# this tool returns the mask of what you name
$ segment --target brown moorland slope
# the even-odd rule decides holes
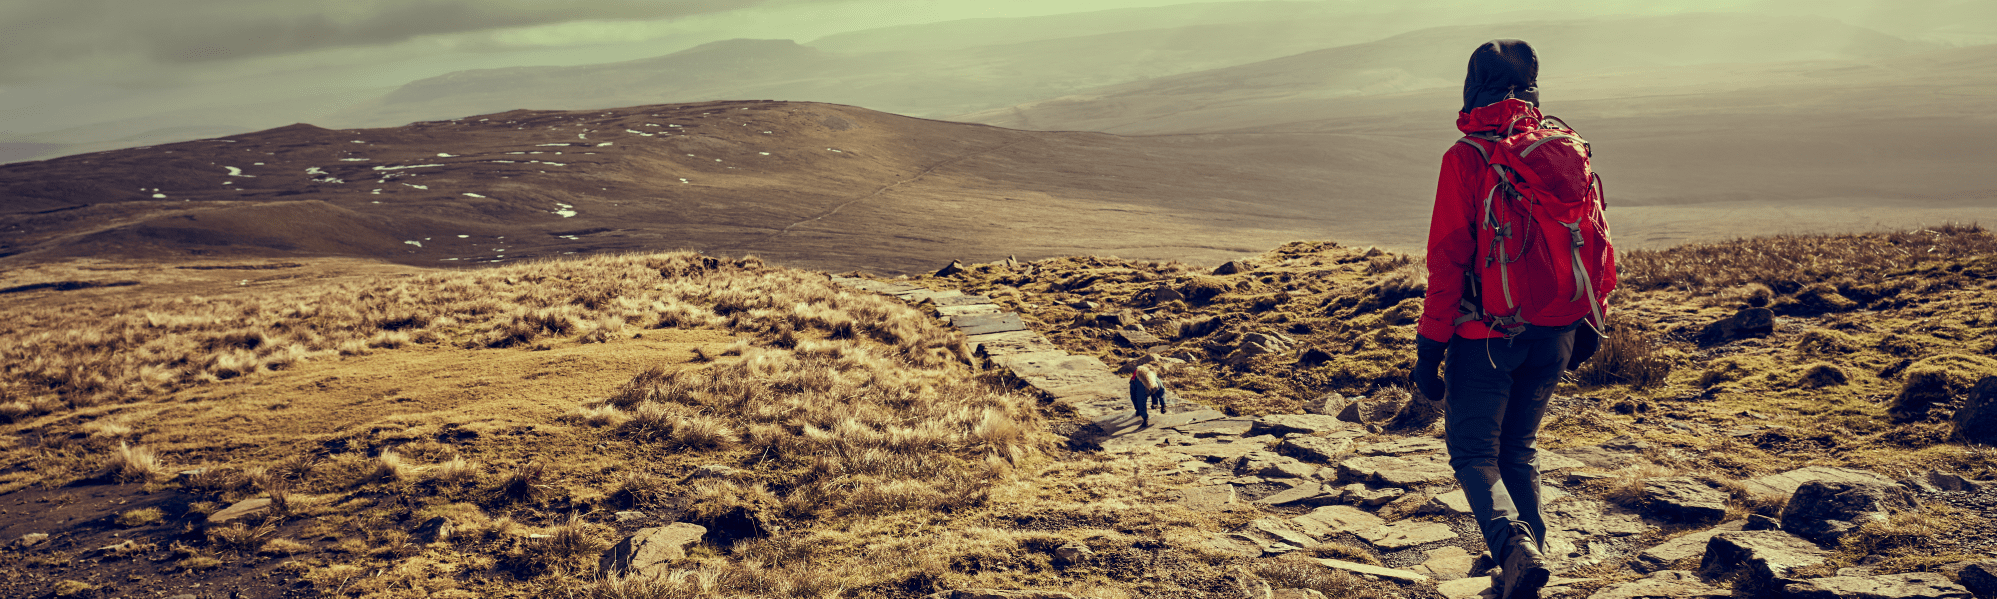
[[[1104,252],[1136,257],[1220,260],[1291,239],[1335,232],[1365,239],[1374,225],[1336,208],[1342,203],[1375,201],[1367,191],[1417,180],[1413,148],[1356,145],[1303,147],[1284,136],[1127,138],[1102,134],[1028,132],[902,117],[845,106],[765,102],[720,102],[572,112],[514,112],[382,129],[330,130],[298,125],[240,136],[0,166],[0,261],[15,264],[70,257],[355,256],[421,266],[453,266],[615,250],[752,252],[786,265],[830,270],[927,271],[949,261]]]
[[[1324,557],[1409,567],[1438,545],[1393,549],[1342,536],[1282,557],[1246,557],[1216,541],[1296,510],[1255,503],[1280,485],[1233,469],[1237,461],[1183,463],[1139,444],[1097,451],[1067,418],[1061,404],[1009,391],[1002,371],[979,371],[962,337],[904,303],[830,286],[821,274],[681,252],[536,261],[465,272],[389,268],[322,280],[267,277],[194,296],[162,284],[19,292],[4,307],[6,397],[0,399],[0,538],[51,537],[0,551],[0,586],[23,596],[100,596],[230,589],[252,596],[914,597],[959,588],[1044,588],[1103,598],[1214,596],[1263,583],[1342,596],[1437,596],[1435,586],[1364,580],[1310,560]],[[1753,490],[1754,478],[1803,466],[1852,466],[1898,477],[1932,468],[1983,480],[1997,477],[1997,453],[1951,440],[1947,419],[1973,372],[1994,365],[1993,236],[1978,227],[1952,226],[1885,234],[1783,237],[1628,253],[1615,330],[1604,354],[1562,391],[1543,440],[1555,452],[1622,447],[1623,467],[1583,467],[1558,485],[1621,519],[1645,513],[1645,481],[1688,475],[1725,492],[1728,516],[1776,515],[1782,502]],[[1335,391],[1395,402],[1421,286],[1417,263],[1406,256],[1324,242],[1294,242],[1216,273],[1182,264],[1085,257],[974,265],[961,274],[913,282],[985,293],[1068,350],[1119,365],[1147,354],[1114,341],[1133,329],[1160,337],[1169,381],[1182,397],[1241,415],[1294,413]],[[1863,528],[1808,575],[1827,575],[1861,560],[1878,573],[1928,571],[1990,550],[1997,528],[1960,492]],[[1640,549],[1693,529],[1642,519],[1640,530],[1575,530],[1562,567],[1581,591],[1634,580]],[[655,579],[601,577],[597,553],[637,528],[698,522],[708,532]],[[1753,304],[1780,315],[1767,336],[1702,341],[1704,326]],[[1444,488],[1414,486],[1377,513],[1428,527],[1463,522],[1415,509]],[[1390,421],[1355,447],[1419,447],[1434,430]],[[1217,508],[1187,498],[1218,483],[1240,498]],[[240,516],[219,510],[252,499],[270,500],[268,511]],[[449,537],[434,544],[433,518],[453,522]],[[213,279],[249,269],[179,271]],[[1244,352],[1251,336],[1271,352]]]

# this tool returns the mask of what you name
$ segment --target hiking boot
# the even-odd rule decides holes
[[[1527,525],[1523,523],[1513,523],[1511,536],[1507,542],[1499,581],[1500,599],[1537,599],[1541,588],[1548,582],[1551,573]]]

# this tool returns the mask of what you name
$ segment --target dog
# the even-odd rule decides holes
[[[1150,407],[1157,407],[1162,414],[1165,407],[1165,396],[1166,390],[1155,369],[1148,365],[1140,365],[1133,371],[1130,383],[1131,401],[1145,428],[1149,426]]]

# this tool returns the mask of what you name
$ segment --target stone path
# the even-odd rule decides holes
[[[1072,408],[1077,414],[1097,425],[1097,436],[1112,437],[1140,432],[1129,397],[1127,377],[1095,357],[1070,355],[1038,333],[1028,329],[1018,314],[1005,311],[985,296],[965,294],[957,290],[935,291],[909,284],[833,276],[832,282],[851,288],[892,296],[929,309],[932,314],[964,332],[968,346],[986,369],[1002,370],[1021,384]],[[1166,419],[1154,414],[1152,429],[1172,425],[1185,425],[1226,417],[1210,409],[1186,403],[1168,391]]]
[[[1247,509],[1265,514],[1239,530],[1215,535],[1204,543],[1209,550],[1252,558],[1279,555],[1333,542],[1364,546],[1380,552],[1384,567],[1323,558],[1322,565],[1380,579],[1432,585],[1450,599],[1492,596],[1491,582],[1479,561],[1484,549],[1439,439],[1416,437],[1384,439],[1369,434],[1363,418],[1310,414],[1233,417],[1168,393],[1168,407],[1143,427],[1129,401],[1127,377],[1095,357],[1069,354],[985,297],[868,279],[832,277],[836,284],[905,299],[961,330],[982,369],[1003,371],[1008,378],[1065,406],[1090,424],[1070,436],[1105,453],[1158,457],[1199,478],[1180,493],[1179,505],[1194,511],[1223,512]],[[1597,590],[1592,598],[1719,597],[1729,593],[1704,581],[1737,573],[1827,597],[1968,597],[1967,591],[1943,578],[1843,576],[1802,581],[1789,577],[1796,567],[1822,561],[1827,551],[1807,539],[1757,526],[1753,520],[1722,522],[1727,494],[1691,476],[1646,479],[1644,513],[1551,485],[1541,488],[1549,527],[1546,549],[1556,573],[1615,559],[1650,577]],[[1570,485],[1603,478],[1640,458],[1641,442],[1619,438],[1594,446],[1540,452],[1543,481],[1567,480]],[[1754,495],[1784,500],[1810,485],[1898,487],[1898,482],[1872,472],[1845,468],[1809,467],[1742,481]],[[1702,525],[1651,547],[1631,546],[1631,541],[1671,523]],[[1585,579],[1555,578],[1546,593],[1556,596]],[[1886,516],[1861,512],[1838,516],[1851,521]],[[1975,487],[1997,483],[1948,481],[1950,485]]]

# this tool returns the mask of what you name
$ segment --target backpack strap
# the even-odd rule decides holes
[[[1488,165],[1491,160],[1490,150],[1485,147],[1481,144],[1472,141],[1473,136],[1467,136],[1459,138],[1458,142],[1469,146],[1475,149]]]

